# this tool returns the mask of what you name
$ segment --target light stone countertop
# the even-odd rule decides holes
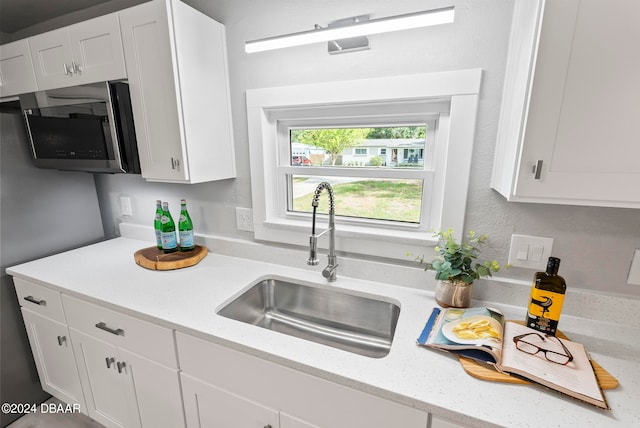
[[[488,382],[476,379],[465,373],[454,356],[416,346],[416,341],[435,303],[432,292],[338,275],[338,282],[328,285],[319,272],[211,253],[195,266],[173,271],[151,271],[136,265],[133,256],[134,252],[151,244],[147,241],[125,238],[117,238],[107,241],[9,268],[8,273],[102,305],[338,383],[432,413],[442,418],[474,426],[510,426],[523,427],[556,426],[603,427],[616,426],[625,427],[640,426],[640,364],[637,356],[640,351],[640,329],[635,325],[629,326],[562,315],[561,328],[569,337],[586,345],[595,360],[620,381],[620,387],[604,392],[612,410],[607,412],[539,387]],[[392,347],[388,356],[377,360],[289,336],[219,316],[215,312],[261,278],[272,275],[295,279],[320,287],[343,289],[349,293],[376,297],[399,304],[401,311]],[[473,302],[500,308],[508,318],[522,319],[525,308],[485,302]]]

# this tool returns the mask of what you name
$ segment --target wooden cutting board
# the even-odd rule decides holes
[[[504,373],[499,372],[487,365],[466,357],[458,355],[458,358],[464,370],[471,376],[479,379],[500,382],[523,384],[529,384],[529,381]],[[596,362],[592,360],[592,365],[601,388],[604,389],[616,389],[619,385],[619,381]],[[571,340],[558,329],[557,336],[567,340]],[[517,321],[513,321],[518,323],[525,324]]]
[[[197,245],[194,249],[189,251],[180,251],[166,254],[155,246],[142,249],[134,253],[134,258],[137,264],[145,268],[153,270],[173,270],[192,266],[196,264],[207,255],[207,248]]]

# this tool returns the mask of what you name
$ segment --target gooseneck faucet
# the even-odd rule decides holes
[[[306,264],[315,266],[319,264],[317,256],[317,239],[329,231],[329,247],[328,264],[321,273],[330,282],[336,281],[337,275],[337,258],[335,254],[335,225],[334,221],[335,213],[333,190],[331,186],[328,182],[322,182],[316,188],[312,202],[313,211],[312,222],[312,231],[310,237],[310,254]],[[330,204],[329,211],[329,228],[319,234],[316,234],[316,212],[319,202],[319,198],[323,190],[327,190]]]

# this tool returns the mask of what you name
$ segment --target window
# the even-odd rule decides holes
[[[422,211],[428,212],[429,188],[424,182],[432,182],[433,168],[432,158],[425,164],[422,157],[426,147],[431,151],[435,134],[436,120],[421,123],[388,125],[394,118],[389,118],[384,125],[371,125],[315,128],[307,127],[291,127],[282,134],[287,135],[291,153],[305,152],[311,159],[311,165],[317,168],[312,174],[308,168],[281,170],[288,187],[288,213],[312,212],[311,202],[315,188],[319,183],[325,181],[331,184],[337,199],[335,213],[344,220],[378,220],[408,225],[418,225],[427,220]],[[399,161],[370,155],[376,151],[368,149],[383,146],[408,151],[416,155],[406,156]],[[321,198],[320,212],[328,212],[323,207]],[[292,161],[291,166],[300,166]],[[420,152],[420,163],[417,156]]]
[[[336,203],[336,244],[339,251],[403,259],[407,251],[424,253],[424,246],[433,243],[431,230],[450,227],[462,232],[481,72],[477,70],[460,71],[252,90],[247,91],[247,106],[253,202],[256,239],[307,246],[310,227],[311,195],[319,182],[328,181],[334,188]],[[335,148],[321,139],[334,135],[352,135]],[[323,194],[320,209],[327,199]],[[318,244],[324,246],[326,240],[320,239]]]

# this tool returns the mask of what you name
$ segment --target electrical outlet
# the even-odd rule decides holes
[[[236,207],[236,225],[238,230],[243,231],[247,231],[252,232],[254,231],[253,222],[253,214],[252,209],[248,208]]]
[[[540,237],[514,234],[512,236],[508,262],[515,267],[521,267],[542,270],[546,268],[548,258],[551,254],[553,242],[553,238]]]

